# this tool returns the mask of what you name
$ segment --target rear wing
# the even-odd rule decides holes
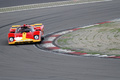
[[[22,26],[20,25],[12,25],[12,27],[10,29],[10,33],[15,33],[15,31],[17,28],[18,27]]]
[[[12,28],[15,29],[18,27],[22,26],[20,25],[12,25]]]
[[[33,26],[36,31],[44,31],[44,25],[42,23],[38,23],[36,24],[30,25]],[[15,33],[16,29],[22,25],[12,25],[12,27],[10,29],[10,33]]]
[[[38,24],[34,24],[35,29],[38,30],[43,31],[44,29],[44,25],[41,23],[36,23]]]
[[[40,27],[44,25],[42,23],[38,23],[33,25],[37,26],[35,27]]]

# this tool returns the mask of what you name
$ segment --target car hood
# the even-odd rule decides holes
[[[18,38],[20,37],[21,38],[33,38],[33,33],[31,32],[25,32],[21,33],[17,33],[15,34],[15,38],[19,37]]]

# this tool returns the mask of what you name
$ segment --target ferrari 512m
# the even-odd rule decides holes
[[[26,43],[35,42],[40,42],[44,37],[44,25],[41,24],[43,23],[37,23],[39,24],[27,25],[28,24],[20,25],[14,25],[10,28],[10,32],[8,34],[8,44],[14,44],[19,43],[17,44],[21,43],[25,43],[28,42]]]

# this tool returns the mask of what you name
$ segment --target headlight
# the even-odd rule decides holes
[[[39,35],[35,35],[34,38],[36,40],[40,39],[39,38]]]
[[[14,40],[13,36],[12,38],[11,36],[9,39],[10,42],[13,42]]]

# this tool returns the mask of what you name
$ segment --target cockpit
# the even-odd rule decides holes
[[[33,32],[34,30],[34,28],[32,26],[24,25],[20,27],[19,26],[16,30],[16,33],[20,33],[27,32]]]

